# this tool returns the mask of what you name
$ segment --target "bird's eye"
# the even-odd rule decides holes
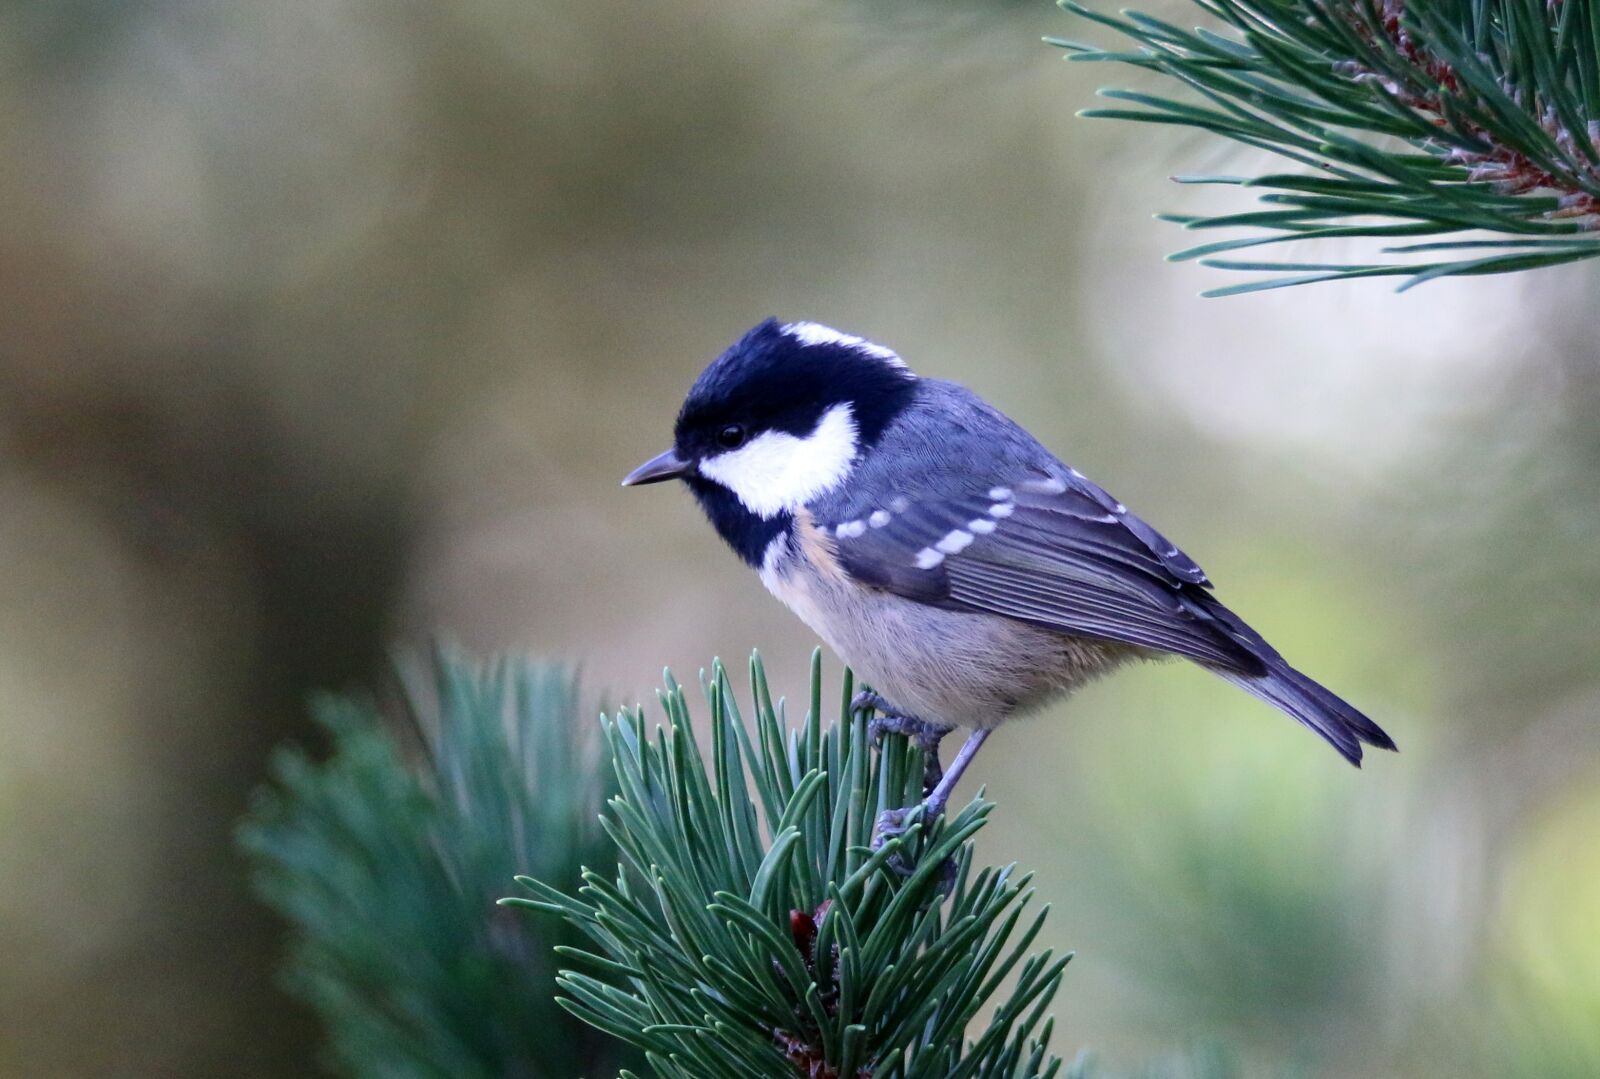
[[[722,448],[730,450],[735,449],[744,444],[747,438],[747,431],[743,425],[735,424],[729,424],[719,429],[716,434],[716,441]]]

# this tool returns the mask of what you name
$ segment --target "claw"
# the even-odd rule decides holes
[[[880,849],[887,841],[902,837],[908,829],[908,818],[913,811],[921,808],[919,804],[914,806],[885,810],[879,814],[875,826],[872,846],[874,850]]]
[[[927,807],[925,802],[913,806],[883,811],[877,818],[872,846],[877,851],[886,843],[904,835],[914,814],[921,814]],[[939,868],[939,893],[941,897],[949,895],[953,888],[959,870],[954,857],[946,857]],[[884,866],[901,878],[909,877],[915,870],[916,862],[898,850],[885,861]]]
[[[905,736],[925,754],[924,793],[935,790],[943,776],[938,754],[940,742],[953,728],[935,724],[901,712],[879,694],[869,690],[862,690],[855,695],[850,705],[852,713],[858,715],[869,710],[877,713],[869,722],[868,731],[874,745],[880,745],[885,734],[893,733]]]
[[[884,810],[876,820],[872,845],[874,851],[881,849],[887,842],[903,837],[908,829],[908,821],[911,814],[921,808],[920,803],[914,806]],[[907,860],[903,853],[897,852],[886,859],[885,866],[900,877],[909,877],[914,868],[914,863]]]
[[[869,721],[869,732],[875,743],[881,743],[882,736],[889,733],[904,735],[922,750],[934,750],[950,729],[908,716],[881,713]]]
[[[880,695],[869,689],[861,689],[854,694],[849,707],[852,713],[860,713],[871,709],[883,712],[892,711],[887,702]]]
[[[901,729],[902,724],[918,721],[899,712],[884,698],[872,690],[864,689],[855,693],[850,705],[851,714],[857,716],[867,712],[876,712],[869,722],[869,733],[874,745],[879,745],[885,733],[910,733]]]

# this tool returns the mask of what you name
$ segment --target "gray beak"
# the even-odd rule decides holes
[[[622,486],[634,486],[660,482],[683,477],[691,471],[692,466],[677,455],[675,450],[669,449],[646,462],[628,474],[622,481]]]

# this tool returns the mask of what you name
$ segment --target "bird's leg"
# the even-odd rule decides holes
[[[901,712],[879,694],[863,689],[852,698],[851,712],[858,714],[870,709],[877,713],[869,722],[869,735],[875,744],[879,744],[886,733],[900,734],[907,738],[925,754],[924,789],[925,795],[936,789],[943,776],[939,755],[940,742],[953,728],[932,723]]]
[[[923,803],[925,818],[931,818],[942,814],[957,782],[990,734],[990,729],[977,729],[965,741],[952,763],[950,768],[926,797]]]
[[[881,847],[884,842],[903,835],[906,830],[908,816],[920,808],[922,821],[929,822],[942,814],[957,783],[989,735],[989,729],[977,729],[967,738],[948,770],[917,806],[887,810],[880,814],[875,827],[874,848]],[[892,867],[902,872],[910,872],[906,866],[900,865]]]

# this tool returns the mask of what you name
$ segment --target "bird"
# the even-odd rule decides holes
[[[766,319],[744,333],[695,379],[677,415],[672,446],[628,474],[624,487],[676,480],[685,483],[719,536],[866,684],[852,708],[875,713],[873,733],[901,732],[928,752],[923,802],[882,815],[877,838],[903,833],[912,810],[928,821],[942,814],[958,781],[994,729],[1134,660],[1178,657],[1189,660],[1295,718],[1359,768],[1364,745],[1395,751],[1395,742],[1363,713],[1288,663],[1265,639],[1218,600],[1202,568],[1168,539],[973,391],[954,382],[916,375],[893,349],[817,322]],[[956,727],[971,730],[947,769],[939,769],[938,745]]]

